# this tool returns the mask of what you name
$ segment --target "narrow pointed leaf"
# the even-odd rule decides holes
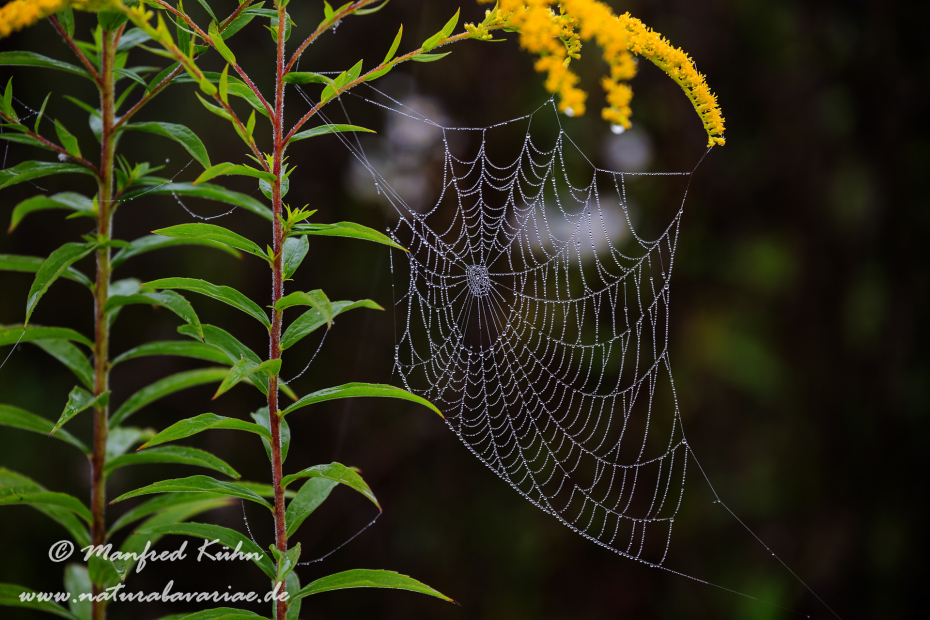
[[[183,464],[199,466],[209,468],[235,479],[241,478],[239,474],[227,463],[221,459],[203,450],[187,446],[163,446],[129,453],[116,458],[106,464],[104,472],[108,474],[121,467],[140,464],[161,463]]]
[[[144,292],[131,295],[115,295],[110,297],[104,307],[104,312],[108,313],[123,306],[139,304],[146,305],[156,305],[167,309],[176,314],[202,336],[202,328],[199,318],[191,305],[183,296],[170,290],[156,292]]]
[[[356,15],[366,15],[375,13],[379,11],[386,6],[389,0],[385,0],[380,4],[370,8],[357,9],[354,13]]]
[[[123,125],[121,129],[147,132],[173,140],[178,143],[202,166],[207,170],[211,165],[206,148],[198,136],[190,129],[184,125],[162,122],[149,122],[147,123],[130,123]]]
[[[261,373],[271,376],[276,376],[280,371],[282,359],[268,360],[256,365],[250,360],[243,357],[231,367],[231,369],[212,398],[215,399],[248,377],[256,373]]]
[[[11,66],[33,66],[54,69],[63,71],[84,77],[91,78],[90,74],[80,67],[35,53],[23,51],[8,51],[6,52],[0,52],[0,65]]]
[[[160,620],[263,620],[267,620],[266,618],[250,611],[234,608],[215,608],[198,612],[188,615],[182,614],[169,618],[164,618]]]
[[[192,184],[197,185],[220,176],[233,175],[245,176],[263,179],[273,182],[276,178],[274,174],[245,165],[239,165],[228,162],[224,162],[213,166],[204,171]]]
[[[273,507],[253,491],[235,483],[225,482],[206,476],[190,476],[192,477],[159,481],[124,494],[109,503],[116,503],[130,498],[148,494],[173,492],[212,493],[249,500],[260,504],[271,510]]]
[[[83,214],[93,217],[92,201],[83,195],[73,192],[64,192],[49,196],[40,195],[25,200],[17,204],[12,213],[8,231],[12,232],[27,215],[38,211],[52,209],[64,209]]]
[[[133,359],[157,355],[166,355],[193,358],[223,364],[229,364],[228,356],[216,347],[203,342],[182,340],[184,341],[162,341],[146,343],[122,353],[111,361],[111,366]]]
[[[238,258],[242,255],[236,250],[226,245],[205,239],[197,238],[170,238],[159,235],[148,235],[135,240],[116,254],[111,261],[111,267],[114,269],[125,263],[128,259],[150,251],[177,246],[201,246],[221,250]]]
[[[89,575],[88,567],[73,563],[66,565],[65,570],[64,582],[65,590],[70,593],[81,593],[92,592],[93,585]],[[78,597],[72,597],[69,601],[69,609],[73,613],[81,620],[92,620],[92,602],[87,599],[82,600]]]
[[[162,431],[142,446],[142,449],[186,438],[207,430],[218,429],[239,430],[257,434],[269,440],[272,438],[270,432],[260,425],[233,418],[224,417],[211,413],[207,413],[177,422]]]
[[[219,32],[215,21],[210,23],[209,34],[210,38],[214,46],[225,61],[232,65],[236,65],[236,59],[234,54],[226,44]]]
[[[332,84],[334,80],[324,75],[307,72],[291,72],[285,75],[284,80],[286,83],[301,84],[299,85],[314,83]]]
[[[400,44],[403,32],[403,26],[401,25],[399,30],[387,54],[386,55],[382,64],[386,63],[392,60]]]
[[[52,505],[32,504],[33,508],[60,524],[69,533],[80,548],[90,544],[91,540],[87,525],[67,509]],[[45,488],[26,476],[0,466],[0,487],[18,487],[38,491],[45,491]]]
[[[0,583],[0,606],[4,606],[19,607],[53,614],[68,620],[82,620],[64,608],[53,601],[38,601],[36,592],[28,588],[12,584]]]
[[[298,237],[291,237],[285,240],[284,246],[282,254],[284,278],[286,280],[291,278],[304,259],[309,250],[309,242],[305,235]]]
[[[72,157],[79,158],[82,156],[77,139],[68,131],[60,121],[56,120],[54,121],[56,132],[62,145],[65,149]]]
[[[368,587],[407,590],[433,596],[449,602],[455,602],[451,598],[410,577],[390,571],[357,569],[338,573],[316,580],[300,590],[295,598],[301,598],[315,594],[329,591],[352,588]]]
[[[95,244],[79,243],[66,243],[51,254],[44,262],[37,272],[35,280],[28,294],[25,323],[27,323],[38,302],[55,280],[70,266],[91,252],[95,248]]]
[[[447,52],[445,53],[437,53],[431,54],[423,53],[412,57],[411,59],[416,62],[433,62],[441,59],[450,54],[452,52]]]
[[[30,488],[12,487],[1,487],[0,492],[0,506],[6,505],[31,504],[52,506],[64,508],[84,519],[87,523],[91,523],[93,519],[91,511],[79,500],[69,494],[45,491],[38,491]]]
[[[232,248],[239,249],[267,260],[267,256],[258,245],[249,239],[220,226],[203,223],[191,223],[173,226],[153,231],[157,235],[168,237],[190,239],[203,239],[223,244]]]
[[[295,498],[288,503],[285,516],[287,537],[293,536],[306,518],[327,499],[331,492],[339,483],[333,480],[324,478],[309,478],[301,487]]]
[[[357,397],[384,397],[411,401],[429,408],[441,416],[443,415],[434,405],[425,399],[399,388],[390,385],[361,383],[351,383],[321,390],[305,396],[284,410],[282,415],[286,415],[296,410],[311,404],[338,399]]]
[[[66,406],[59,419],[49,434],[51,436],[74,417],[86,409],[97,406],[105,407],[108,401],[110,392],[108,391],[96,396],[79,387],[74,387],[71,392]]]
[[[227,368],[205,368],[175,374],[159,380],[140,390],[127,399],[111,417],[109,426],[112,428],[120,424],[129,416],[152,402],[181,390],[209,383],[220,382],[227,373]]]
[[[210,16],[214,22],[219,21],[211,8],[206,0],[197,0],[200,4],[206,11]]]
[[[50,420],[13,406],[0,403],[0,425],[38,433],[47,437],[52,432],[54,425]],[[65,430],[61,430],[52,436],[71,445],[86,453],[90,452],[86,445]]]
[[[396,243],[385,235],[368,227],[352,222],[341,222],[333,224],[306,224],[297,226],[292,234],[296,235],[300,234],[352,238],[371,241],[406,251],[402,246]]]
[[[92,348],[94,346],[92,341],[83,335],[69,328],[51,327],[46,327],[34,325],[26,327],[16,325],[12,326],[0,327],[0,346],[21,342],[52,339],[61,339],[80,343]]]
[[[319,310],[311,308],[288,326],[281,339],[280,350],[284,350],[295,344],[303,338],[323,325],[327,324],[327,320]],[[359,301],[343,301],[331,302],[332,319],[344,312],[358,308],[367,308],[379,310],[384,310],[381,306],[370,300],[361,300]]]
[[[363,495],[381,510],[380,505],[369,487],[357,472],[339,463],[334,462],[327,465],[318,465],[307,468],[297,473],[285,476],[280,483],[285,487],[295,480],[306,478],[320,478],[329,480],[349,487]]]
[[[269,329],[271,328],[271,323],[266,313],[256,304],[234,288],[215,285],[203,280],[188,278],[167,278],[145,283],[145,287],[159,289],[170,289],[187,290],[205,295],[234,307],[242,311],[256,319]]]
[[[320,136],[332,133],[343,132],[358,132],[377,133],[373,130],[358,126],[343,124],[326,124],[294,134],[289,141],[289,143],[297,141]]]

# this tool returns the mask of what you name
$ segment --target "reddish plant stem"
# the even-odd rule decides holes
[[[115,140],[114,117],[115,98],[113,74],[116,47],[120,31],[104,31],[102,40],[100,89],[102,120],[100,176],[98,182],[97,232],[100,240],[109,240],[111,232]],[[110,248],[106,246],[97,249],[97,262],[95,292],[94,394],[98,395],[108,390],[109,359],[108,354],[109,324],[103,309],[108,298],[110,278]],[[94,413],[93,453],[91,457],[92,482],[91,505],[93,519],[91,535],[93,546],[103,545],[106,539],[105,518],[106,495],[104,469],[108,429],[108,406],[97,406]],[[95,596],[92,606],[92,620],[105,620],[105,601],[97,601]],[[102,586],[96,583],[91,587],[95,595],[102,593]]]
[[[281,220],[282,210],[281,184],[283,169],[283,160],[286,143],[284,136],[284,115],[285,33],[286,19],[284,6],[278,6],[278,19],[275,106],[273,120],[274,157],[272,171],[277,177],[273,184],[273,223],[274,229],[273,248],[274,254],[272,292],[272,326],[270,334],[270,360],[279,359],[281,355],[280,344],[282,311],[273,308],[283,295],[283,265],[282,252],[284,240],[284,232]],[[274,493],[275,541],[277,549],[284,553],[287,549],[287,538],[285,520],[285,505],[284,490],[281,484],[282,475],[281,435],[278,402],[278,383],[276,375],[269,380],[268,403],[271,436],[272,468]],[[288,607],[288,602],[281,599],[276,600],[276,620],[285,620]],[[279,592],[284,590],[286,584],[280,584]]]
[[[48,17],[50,22],[78,58],[93,77],[98,86],[102,86],[101,77],[96,68],[89,60],[76,44],[73,39],[64,29],[54,15]]]

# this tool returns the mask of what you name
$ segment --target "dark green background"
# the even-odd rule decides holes
[[[901,2],[663,1],[610,4],[638,16],[690,53],[717,93],[727,120],[727,145],[709,153],[690,189],[673,287],[672,361],[688,439],[722,498],[842,619],[918,615],[926,542],[926,443],[930,397],[927,321],[927,139],[925,5]],[[693,469],[667,566],[774,603],[790,612],[628,561],[583,540],[522,499],[477,460],[427,411],[380,400],[322,405],[295,418],[289,469],[337,459],[360,467],[386,510],[378,524],[326,561],[299,571],[304,582],[347,567],[388,568],[415,576],[462,602],[461,608],[411,594],[356,590],[306,599],[302,618],[775,618],[831,615],[718,505]],[[466,42],[440,63],[404,67],[416,92],[434,97],[459,125],[485,125],[529,112],[547,98],[528,58],[510,35],[507,43]],[[459,4],[449,1],[393,0],[382,13],[348,21],[313,45],[301,64],[304,70],[344,69],[363,57],[368,66],[383,55],[401,21],[406,28],[402,51],[439,28]],[[351,380],[390,381],[393,338],[392,314],[360,311],[340,318],[311,371],[295,386],[302,392]],[[689,104],[674,84],[645,62],[635,82],[634,119],[654,140],[653,170],[688,170],[701,154],[704,137]],[[320,209],[319,222],[351,219],[382,229],[388,222],[378,207],[353,202],[343,180],[350,156],[336,139],[329,137],[293,147],[291,204]],[[323,287],[332,299],[373,298],[389,308],[391,296],[387,251],[375,244],[316,241],[295,282],[302,290]],[[25,507],[0,510],[0,580],[47,591],[60,589],[62,566],[48,561],[47,547],[64,536],[57,526]],[[258,301],[269,295],[268,275],[258,262],[192,249],[148,254],[117,277],[191,276],[238,287]],[[20,346],[0,373],[0,399],[56,419],[75,380],[34,346]],[[68,446],[5,428],[0,431],[0,464],[23,472],[52,488],[85,496],[89,469]],[[159,590],[172,578],[177,590],[262,589],[266,582],[251,565],[203,566],[190,559],[174,565],[151,565],[130,581],[130,589]],[[60,95],[93,92],[77,78],[39,70],[3,68],[1,77],[13,76],[18,98],[35,108],[50,90],[49,114],[65,121],[92,153],[85,117]],[[189,124],[206,141],[214,162],[237,158],[244,148],[223,122],[198,107],[190,85],[176,87],[141,116]],[[298,536],[308,558],[324,554],[374,517],[374,507],[344,490],[309,520]],[[260,395],[243,386],[210,404],[211,388],[186,391],[136,414],[136,423],[158,428],[203,411],[242,417],[261,404]],[[0,252],[41,255],[91,229],[89,220],[68,220],[54,213],[30,217],[13,235],[0,237]],[[602,67],[591,44],[579,66],[592,95],[585,118],[562,120],[568,132],[596,162],[610,133],[598,116],[602,98],[596,79]],[[119,208],[116,235],[132,239],[154,228],[192,220],[170,197],[137,200]],[[92,299],[74,283],[62,282],[43,299],[33,321],[90,330]],[[223,456],[250,480],[268,479],[267,462],[256,440],[215,432],[191,442]],[[145,340],[176,338],[174,317],[130,306],[114,330],[114,354]],[[233,40],[241,65],[270,93],[272,41],[257,21]],[[160,376],[197,365],[184,361],[157,358],[127,363],[113,374],[115,402]],[[191,296],[203,321],[224,326],[260,352],[267,348],[261,328],[225,307]],[[49,25],[44,23],[0,43],[0,49],[27,49],[66,59],[69,53]],[[127,151],[154,164],[168,158],[171,175],[190,158],[168,141],[139,133]],[[4,273],[0,298],[0,323],[21,322],[30,276]],[[113,495],[162,477],[192,475],[190,468],[145,466],[121,471],[109,487]],[[155,618],[193,607],[125,604],[110,607],[111,618]],[[270,231],[256,217],[238,212],[218,221],[265,244]],[[294,2],[295,42],[319,19],[321,2]],[[250,527],[262,546],[271,542],[271,519],[249,507]],[[292,352],[283,375],[297,373],[317,345],[313,338]],[[381,129],[383,113],[351,102],[354,121]],[[35,188],[18,186],[2,192],[3,217]],[[242,530],[241,511],[236,507],[208,515],[208,519]],[[37,155],[18,145],[10,145],[6,167]],[[484,9],[465,0],[462,21],[479,20]],[[293,92],[286,110],[291,120],[307,108]],[[186,204],[204,215],[226,210],[191,200]],[[31,618],[37,614],[3,608],[2,618]],[[140,50],[131,64],[162,64]],[[74,186],[43,179],[37,184],[52,191]],[[87,433],[89,416],[71,422],[78,433]],[[87,32],[94,18],[78,16],[78,32]],[[181,539],[168,537],[157,547],[174,550]],[[233,181],[226,184],[252,193],[255,185]],[[196,163],[178,178],[194,179]]]

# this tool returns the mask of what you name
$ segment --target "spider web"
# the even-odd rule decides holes
[[[394,367],[406,389],[432,401],[445,413],[447,423],[470,451],[525,498],[582,536],[625,557],[660,567],[667,557],[673,524],[683,497],[689,449],[682,430],[669,357],[670,281],[688,183],[692,173],[636,173],[601,170],[585,159],[559,125],[554,138],[534,129],[537,116],[558,117],[551,101],[528,116],[481,129],[446,128],[410,110],[393,110],[441,129],[444,148],[442,195],[427,211],[413,209],[370,167],[378,188],[397,212],[398,221],[389,234],[410,252],[390,268],[402,292],[394,291],[398,323]],[[630,191],[644,176],[660,182],[675,180],[679,187],[672,219],[653,239],[639,235]],[[487,145],[492,134],[521,123],[526,126],[521,149],[510,163],[495,162]],[[455,154],[450,146],[451,132],[475,132],[480,139],[471,156]],[[568,147],[582,158],[581,174],[565,155]]]

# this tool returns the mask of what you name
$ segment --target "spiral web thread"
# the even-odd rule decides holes
[[[410,208],[381,178],[375,180],[400,217],[390,235],[407,249],[405,293],[395,292],[398,322],[395,369],[407,389],[432,401],[445,413],[448,425],[475,455],[529,501],[581,535],[625,557],[660,567],[667,555],[673,522],[682,500],[689,449],[683,434],[668,355],[670,280],[686,190],[673,220],[654,241],[639,237],[634,227],[627,194],[631,181],[640,176],[691,177],[688,173],[619,173],[588,167],[588,184],[573,185],[565,163],[564,146],[575,146],[561,128],[549,149],[536,142],[531,131],[535,115],[555,111],[550,101],[531,115],[488,128],[463,130],[480,132],[481,140],[474,158],[458,158],[449,147],[448,132],[464,129],[442,127],[445,148],[443,190],[435,206],[422,213]],[[525,121],[527,128],[520,154],[512,163],[499,167],[487,153],[488,133],[503,125]],[[611,239],[612,220],[605,199],[623,216],[624,243]],[[392,260],[391,269],[397,283],[404,269]]]

